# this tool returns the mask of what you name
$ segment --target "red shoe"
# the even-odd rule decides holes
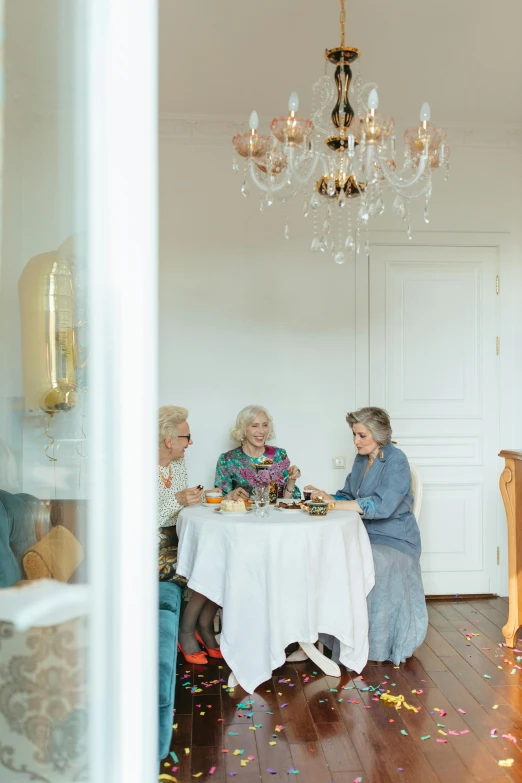
[[[209,648],[204,642],[199,633],[196,630],[195,635],[196,640],[205,648],[208,655],[212,658],[223,659],[223,655],[222,654],[219,646],[213,649]]]
[[[187,663],[198,664],[204,665],[209,663],[206,655],[203,651],[193,654],[187,654],[183,649],[179,641],[178,642],[178,649],[183,655]]]

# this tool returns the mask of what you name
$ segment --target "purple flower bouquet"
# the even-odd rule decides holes
[[[242,478],[246,480],[251,487],[258,488],[268,485],[274,482],[278,482],[283,472],[287,470],[290,466],[290,461],[286,459],[279,462],[240,469],[239,473]]]

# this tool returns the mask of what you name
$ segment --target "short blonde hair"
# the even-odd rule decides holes
[[[162,447],[166,438],[176,439],[178,436],[178,425],[186,421],[188,417],[188,409],[176,406],[162,406],[159,410],[159,447]]]
[[[242,409],[237,416],[235,427],[230,432],[232,440],[241,443],[245,438],[246,428],[252,423],[259,413],[264,413],[267,417],[269,425],[268,434],[266,440],[272,440],[275,436],[272,417],[265,407],[258,405],[249,405]]]
[[[382,447],[386,446],[390,443],[392,435],[392,429],[389,414],[383,409],[376,407],[363,407],[354,412],[347,413],[346,420],[353,431],[354,424],[358,423],[362,424],[369,429],[375,441]]]

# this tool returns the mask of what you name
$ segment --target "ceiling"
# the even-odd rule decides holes
[[[522,0],[423,0],[347,0],[346,44],[362,49],[362,81],[373,81],[379,84],[380,109],[402,123],[417,124],[419,109],[426,99],[431,105],[434,122],[465,127],[481,126],[522,127],[522,67],[519,54],[522,25]],[[295,89],[299,92],[303,114],[311,113],[311,85],[324,71],[323,49],[339,45],[339,1],[335,0],[222,0],[218,3],[169,0],[160,0],[159,48],[160,52],[160,112],[184,115],[248,116],[253,108],[264,118],[286,114],[289,93]]]
[[[430,101],[434,122],[452,126],[522,127],[522,68],[520,57],[522,22],[522,0],[358,0],[347,0],[346,44],[360,48],[363,80],[378,82],[381,112],[392,114],[401,126],[416,124],[422,102]],[[312,84],[324,73],[323,49],[339,45],[339,0],[228,0],[195,2],[190,0],[159,0],[159,112],[181,116],[214,115],[246,119],[254,107],[266,119],[286,113],[288,97],[292,90],[298,90],[303,114],[311,113]],[[78,71],[71,67],[85,39],[79,6],[67,0],[6,0],[6,62],[8,109],[14,105],[24,116],[67,108],[78,97]]]

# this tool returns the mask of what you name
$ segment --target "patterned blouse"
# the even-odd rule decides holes
[[[160,581],[169,581],[184,587],[187,583],[187,579],[176,574],[178,554],[178,539],[176,531],[177,516],[183,507],[176,499],[176,494],[188,487],[188,480],[185,459],[178,459],[173,461],[167,466],[158,466],[158,529],[159,551],[159,575]],[[162,480],[162,476],[167,481],[171,476],[171,486],[167,488]]]
[[[243,487],[250,492],[250,487],[247,481],[239,475],[239,469],[248,467],[253,464],[259,464],[263,458],[269,458],[275,463],[287,459],[287,452],[283,449],[271,446],[266,446],[263,457],[254,458],[248,455],[240,447],[220,455],[216,466],[215,487],[221,489],[224,495],[239,487]],[[279,487],[278,496],[283,498],[289,477],[288,471],[283,471],[279,480]],[[301,490],[295,485],[292,497],[301,498]]]

